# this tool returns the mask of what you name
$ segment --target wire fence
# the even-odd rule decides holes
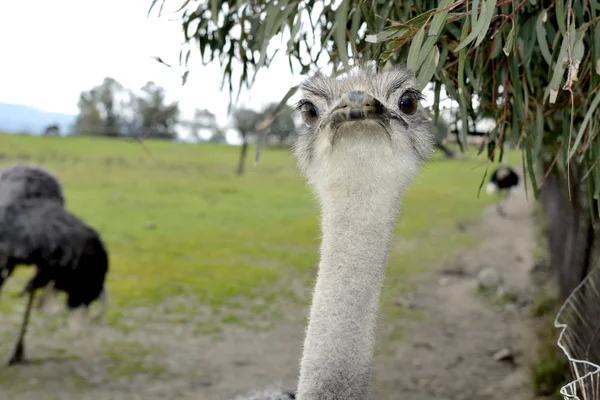
[[[561,330],[557,343],[568,359],[573,380],[559,390],[564,400],[600,400],[600,348],[600,266],[597,265],[576,288],[567,299],[559,311],[553,325]]]

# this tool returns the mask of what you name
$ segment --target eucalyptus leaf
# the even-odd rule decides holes
[[[441,34],[443,26],[446,22],[447,17],[450,11],[450,7],[454,2],[454,0],[441,0],[438,6],[436,13],[433,18],[428,33],[429,36],[433,36],[437,38]]]
[[[472,31],[463,39],[461,41],[454,51],[454,52],[458,52],[464,48],[474,40],[476,39],[484,27],[484,25],[486,22],[486,18],[483,17],[478,19],[473,27]],[[491,0],[485,1],[482,2],[482,10],[481,12],[484,16],[488,14],[488,8],[493,1],[495,7],[495,1]]]
[[[210,0],[211,4],[211,18],[213,23],[216,24],[218,23],[218,16],[220,5],[220,0]]]
[[[568,157],[568,161],[571,159],[577,150],[578,146],[582,139],[583,135],[592,116],[595,112],[599,110],[598,105],[599,107],[600,101],[600,91],[597,92],[586,113],[583,121],[580,127],[573,145]]]
[[[565,65],[564,61],[567,54],[567,49],[569,41],[569,36],[564,35],[563,39],[556,63],[555,62],[552,78],[548,87],[550,103],[554,103],[558,94],[558,91],[560,87],[560,83],[562,82],[565,69]],[[576,29],[572,28],[571,37],[574,37],[575,30]]]
[[[510,31],[507,37],[505,46],[503,47],[503,51],[506,56],[508,57],[512,52],[513,41],[514,35],[514,26]]]
[[[435,72],[439,61],[440,52],[437,46],[433,46],[433,51],[430,52],[418,74],[416,79],[417,83],[417,88],[422,91],[428,83],[429,83]]]
[[[346,68],[349,68],[348,47],[346,36],[346,28],[347,18],[350,0],[342,0],[342,1],[336,14],[337,18],[335,24],[335,34],[334,36],[339,56],[343,63]]]
[[[546,19],[547,11],[543,10],[537,18],[536,21],[536,33],[539,47],[541,54],[548,65],[551,65],[552,55],[551,55],[548,47],[546,31],[544,24],[544,20]]]
[[[483,23],[478,35],[477,34],[477,39],[475,44],[476,48],[482,42],[485,37],[489,27],[492,19],[495,14],[496,8],[496,0],[483,0],[483,4],[486,4],[485,13],[482,9],[482,14],[480,19],[483,20]]]
[[[418,67],[419,54],[424,36],[425,34],[425,30],[423,26],[417,33],[413,38],[411,45],[409,49],[407,60],[407,68],[412,70],[416,72]]]

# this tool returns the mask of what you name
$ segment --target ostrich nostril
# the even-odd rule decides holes
[[[350,91],[347,96],[350,101],[356,103],[361,103],[363,100],[364,102],[365,95],[366,94],[362,91]]]
[[[356,108],[354,108],[350,110],[349,114],[349,118],[352,120],[364,119],[365,117],[363,110]]]

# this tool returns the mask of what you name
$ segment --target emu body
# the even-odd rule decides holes
[[[61,184],[57,177],[44,168],[32,164],[18,163],[5,168],[0,173],[0,204],[5,204],[28,199],[38,199],[55,200],[64,206],[65,200]]]
[[[21,264],[35,265],[35,274],[27,283],[21,294],[28,294],[28,304],[17,345],[9,363],[13,364],[23,361],[24,338],[34,296],[37,290],[52,284],[55,290],[65,292],[67,296],[67,308],[72,311],[79,309],[85,311],[92,302],[98,299],[103,299],[105,290],[104,285],[109,263],[106,248],[98,233],[79,218],[67,211],[59,202],[40,199],[31,199],[0,206],[0,288],[16,267]]]
[[[519,177],[515,170],[508,166],[501,166],[494,171],[486,188],[487,194],[491,195],[496,194],[499,198],[496,206],[497,212],[501,217],[506,217],[506,214],[501,204],[506,201],[512,190],[513,190],[519,186]]]

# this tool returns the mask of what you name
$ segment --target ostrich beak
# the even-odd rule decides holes
[[[336,107],[331,111],[331,119],[333,124],[337,124],[348,121],[355,121],[369,119],[379,119],[383,116],[384,108],[383,104],[378,100],[372,96],[362,91],[351,91],[342,97]]]

